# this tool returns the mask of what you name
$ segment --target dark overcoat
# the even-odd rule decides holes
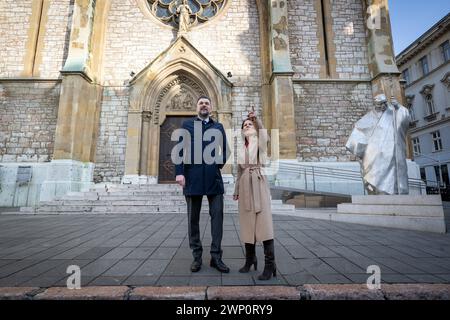
[[[190,141],[185,137],[179,139],[179,143],[185,144],[190,142],[190,148],[184,147],[179,153],[184,159],[181,164],[175,164],[175,175],[184,175],[186,184],[183,190],[183,194],[188,196],[199,195],[213,195],[224,194],[224,188],[221,171],[226,162],[228,149],[225,131],[222,124],[210,118],[206,124],[200,118],[197,117],[184,121],[181,127],[189,132]],[[218,140],[220,147],[216,158],[215,148],[212,152],[208,151],[215,160],[213,163],[208,163],[203,156],[206,147],[215,141],[215,136],[212,130],[209,133],[212,137],[208,136],[208,130],[215,129],[221,132],[223,138],[222,141]],[[201,144],[201,148],[202,155],[200,163],[195,162],[194,152],[201,150],[197,144]],[[190,159],[184,155],[184,150],[190,150]],[[202,130],[194,130],[195,124],[197,124],[197,128]],[[195,136],[200,134],[201,137]]]

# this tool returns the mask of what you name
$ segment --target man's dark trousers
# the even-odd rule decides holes
[[[223,215],[224,197],[222,193],[217,195],[209,195],[207,196],[209,204],[209,214],[211,218],[211,229],[212,241],[210,254],[213,259],[220,259],[222,255],[221,243],[223,234]],[[188,231],[190,248],[193,250],[193,256],[195,260],[201,260],[203,250],[201,240],[200,229],[199,224],[200,214],[203,196],[201,195],[195,195],[191,196],[186,196],[188,217]]]

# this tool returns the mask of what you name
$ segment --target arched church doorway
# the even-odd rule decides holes
[[[181,128],[183,122],[192,117],[186,116],[167,116],[164,122],[161,126],[160,131],[159,162],[159,166],[158,183],[175,183],[175,166],[171,158],[171,154],[173,147],[178,143],[175,141],[171,141],[171,136],[175,129]]]

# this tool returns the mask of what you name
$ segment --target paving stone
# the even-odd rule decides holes
[[[125,276],[100,276],[89,282],[89,286],[119,286],[128,278]]]
[[[352,280],[348,279],[348,278],[341,274],[315,274],[315,277],[321,282],[319,283],[330,284],[348,284],[352,283]]]
[[[85,266],[81,269],[81,275],[84,276],[98,276],[103,273],[117,263],[120,260],[104,259],[98,259],[100,260],[96,260]]]
[[[191,277],[189,283],[190,286],[220,286],[222,283],[221,274],[214,276],[203,276]]]
[[[381,277],[381,282],[383,283],[392,284],[409,283],[413,283],[417,282],[403,274],[396,273],[398,274],[382,274]]]
[[[228,276],[222,275],[222,285],[225,286],[251,286],[255,284],[255,283],[251,275],[239,277],[240,276]]]
[[[287,285],[287,282],[282,275],[277,273],[277,276],[272,278],[268,280],[259,280],[258,277],[262,272],[262,271],[252,276],[253,280],[254,280],[256,285],[263,286],[272,286]]]
[[[124,247],[118,247],[108,252],[104,255],[99,258],[101,259],[122,259],[133,251],[134,248]]]
[[[450,283],[450,274],[440,274],[436,276],[440,277],[439,278],[443,280],[443,283]]]
[[[191,282],[191,277],[187,276],[161,276],[158,280],[156,284],[159,286],[188,286]],[[198,285],[202,285],[201,281],[200,283],[199,281]]]
[[[71,289],[56,287],[51,288],[47,289],[43,292],[35,296],[34,299],[39,300],[123,300],[129,288],[125,286],[94,286],[90,287],[83,287],[80,289]]]
[[[81,254],[77,256],[76,255],[76,259],[83,259],[81,260],[88,259],[96,259],[102,256],[103,256],[110,251],[114,249],[113,247],[94,247]]]
[[[170,261],[171,260],[147,260],[131,275],[134,276],[157,276],[162,274],[168,265]]]
[[[2,267],[0,269],[0,278],[8,276],[18,272],[36,264],[40,263],[42,261],[36,260],[20,260]]]
[[[314,259],[298,259],[297,261],[300,268],[309,272],[309,273],[316,274],[333,274],[337,273],[337,270],[327,264],[324,260],[316,258],[312,258]]]
[[[31,294],[39,289],[36,287],[0,287],[0,300],[26,300],[30,299],[30,294]]]
[[[192,260],[174,260],[176,259],[172,260],[164,271],[164,275],[167,276],[190,276],[192,273],[190,269],[190,265],[192,262]]]
[[[314,258],[315,256],[312,252],[302,246],[296,245],[298,246],[285,246],[285,247],[289,252],[292,256],[292,257],[296,259],[307,258]]]
[[[386,284],[381,287],[386,299],[391,300],[450,300],[450,284],[396,284],[390,285]]]
[[[329,257],[339,257],[339,255],[335,252],[330,249],[326,246],[316,245],[318,246],[308,246],[308,248],[312,253],[318,257],[322,258]]]
[[[199,286],[201,287],[138,287],[133,289],[129,296],[129,300],[165,300],[163,299],[172,300],[205,300],[206,296],[206,287]]]
[[[437,276],[436,276],[429,274],[405,274],[404,276],[414,280],[414,282],[423,283],[443,283],[442,279]]]
[[[49,287],[56,286],[58,282],[62,281],[62,277],[46,277],[38,276],[24,282],[20,283],[20,286],[31,286],[47,288]]]
[[[292,286],[296,286],[304,284],[310,284],[319,283],[318,279],[312,274],[307,272],[300,272],[288,275],[284,275],[284,279],[286,280],[288,284]]]
[[[224,286],[220,287],[209,287],[207,290],[207,296],[208,300],[300,300],[300,294],[299,290],[293,287],[271,286],[254,286],[250,287],[234,286]]]
[[[152,286],[156,284],[159,278],[159,276],[130,276],[122,282],[122,285],[133,286]]]
[[[10,276],[0,279],[0,287],[10,287],[21,286],[19,285],[34,278],[34,276],[20,276],[10,275]]]
[[[369,290],[366,285],[352,284],[307,284],[302,287],[308,299],[315,300],[383,300],[384,298],[383,294],[381,290]]]
[[[176,252],[176,248],[164,247],[159,247],[154,251],[150,257],[150,259],[155,260],[172,259],[174,255]]]
[[[125,260],[121,260],[112,267],[103,273],[102,272],[102,276],[107,276],[105,277],[112,276],[129,276],[135,272],[144,262],[144,260],[139,260],[123,259]]]
[[[344,274],[349,273],[360,273],[366,271],[366,270],[356,265],[344,258],[323,258],[323,261],[330,265],[331,267],[339,272]]]

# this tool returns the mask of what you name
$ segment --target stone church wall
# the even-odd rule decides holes
[[[97,143],[94,176],[94,181],[116,182],[120,184],[120,178],[124,175],[127,133],[128,105],[128,89],[121,87],[105,87],[103,91],[99,129],[99,133]]]
[[[0,53],[0,77],[18,76],[23,70],[23,62],[26,51],[25,49],[28,37],[28,32],[32,9],[31,4],[32,0],[24,1],[8,0],[0,1],[0,38],[2,43]]]
[[[333,41],[328,48],[329,56],[336,59],[334,65],[329,66],[336,71],[336,76],[341,79],[366,79],[370,77],[368,67],[368,57],[364,16],[363,15],[362,0],[342,0],[331,2],[330,11],[327,17],[327,21],[332,23],[332,32],[326,36]],[[321,17],[323,13],[317,12],[318,6],[316,0],[304,0],[300,1],[288,1],[290,51],[292,64],[295,74],[294,78],[319,79],[321,68],[321,46],[323,46],[323,35],[319,27],[322,22]],[[334,63],[330,59],[330,64]]]
[[[2,39],[2,50],[0,50],[0,77],[8,77],[31,76],[23,73],[26,60],[32,58],[33,53],[27,53],[30,48],[31,42],[36,41],[35,39],[29,39],[30,25],[32,18],[32,0],[2,0],[0,3],[0,39]],[[73,6],[71,0],[49,1],[49,6],[43,11],[42,18],[46,24],[40,31],[38,46],[38,53],[35,57],[36,72],[33,76],[38,77],[55,79],[59,78],[62,67],[67,56],[67,51]]]
[[[44,162],[49,161],[53,154],[54,140],[57,118],[57,114],[60,90],[60,86],[59,82],[52,81],[46,82],[19,82],[0,82],[0,162]]]
[[[370,78],[366,34],[363,5],[361,0],[341,0],[337,1],[333,1],[332,10],[331,14],[333,23],[334,55],[336,58],[336,71],[340,79],[366,79]]]
[[[298,153],[297,156],[300,161],[350,161],[354,160],[349,152],[346,152],[345,145],[355,122],[373,106],[372,93],[370,83],[359,83],[355,82],[343,83],[339,83],[297,82],[294,87],[295,93],[297,136]]]

